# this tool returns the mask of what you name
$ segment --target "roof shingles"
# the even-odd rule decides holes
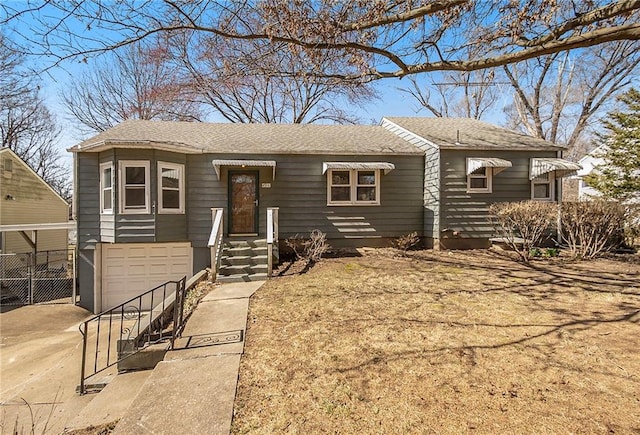
[[[131,120],[123,123],[86,140],[70,149],[72,152],[97,151],[112,147],[150,147],[179,149],[192,153],[277,154],[421,154],[421,151],[404,140],[380,126],[344,125],[288,124],[248,124],[151,121]]]
[[[415,117],[389,117],[385,119],[410,132],[431,142],[440,148],[445,149],[505,150],[563,150],[564,147],[550,142],[500,127],[478,120],[467,118],[437,118]]]

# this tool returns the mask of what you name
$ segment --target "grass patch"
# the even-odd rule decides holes
[[[488,251],[414,252],[404,259],[380,249],[362,257],[324,260],[306,274],[271,279],[252,297],[232,429],[233,433],[327,433],[459,433],[473,430],[481,432],[548,433],[638,432],[639,428],[640,352],[636,342],[640,331],[640,267],[637,262],[621,262],[614,259],[569,263],[556,259],[535,262],[529,267]]]

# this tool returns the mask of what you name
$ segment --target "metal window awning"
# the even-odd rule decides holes
[[[390,171],[395,169],[395,165],[391,163],[387,162],[323,162],[323,175],[330,169],[351,169],[370,170],[374,170],[378,169],[383,170],[385,175],[389,173]]]
[[[493,172],[493,176],[503,171],[507,168],[512,167],[512,162],[507,160],[498,158],[468,158],[467,165],[467,175],[468,175],[480,168],[492,168]]]
[[[220,181],[220,169],[222,166],[235,167],[272,167],[273,173],[273,178],[275,181],[275,175],[276,161],[270,160],[213,160],[212,163],[217,176]]]
[[[573,162],[559,158],[533,158],[531,160],[530,181],[540,176],[550,172],[555,172],[555,178],[561,178],[574,174],[578,170],[582,169],[582,166]]]

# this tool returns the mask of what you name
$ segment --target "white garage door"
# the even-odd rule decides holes
[[[192,273],[192,250],[189,243],[156,243],[152,244],[102,244],[102,310],[108,309],[118,305],[130,299],[167,281],[179,280],[184,276],[190,277]]]

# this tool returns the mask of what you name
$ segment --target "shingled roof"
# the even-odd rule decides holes
[[[401,138],[380,126],[295,124],[246,124],[179,122],[130,120],[97,135],[69,149],[73,152],[96,152],[111,148],[152,148],[187,153],[272,154],[335,154],[339,155],[360,154],[422,154],[420,150]]]
[[[382,119],[388,121],[434,144],[442,149],[502,150],[563,150],[564,147],[549,142],[478,120],[467,118],[437,118],[415,117],[390,117]]]

